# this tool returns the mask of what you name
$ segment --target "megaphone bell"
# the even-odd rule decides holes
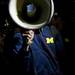
[[[53,0],[10,0],[9,3],[9,13],[11,17],[14,21],[15,23],[21,27],[25,28],[26,29],[37,29],[45,25],[50,22],[51,19],[53,15],[54,11],[54,5]]]

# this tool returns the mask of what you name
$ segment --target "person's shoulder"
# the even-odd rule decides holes
[[[49,32],[53,34],[54,35],[60,34],[59,33],[59,32],[57,28],[53,25],[46,25],[42,27],[41,30],[43,33],[48,33]]]
[[[22,33],[20,32],[15,32],[14,35],[14,37],[22,37]]]
[[[55,26],[51,25],[50,28],[53,34],[55,35],[59,33],[59,32]]]

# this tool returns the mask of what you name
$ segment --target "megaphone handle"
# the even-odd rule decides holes
[[[27,53],[29,50],[29,44],[26,49]]]

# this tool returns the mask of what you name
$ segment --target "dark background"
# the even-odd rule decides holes
[[[75,30],[74,32],[75,28],[74,30],[75,18],[75,9],[74,11],[75,7],[75,1],[73,0],[70,1],[66,0],[54,0],[55,10],[55,12],[58,12],[58,14],[62,19],[64,23],[63,25],[63,29],[61,30],[61,34],[63,38],[65,49],[65,56],[64,60],[65,66],[63,65],[64,66],[64,70],[66,75],[69,74],[73,75],[71,74],[73,74],[74,60],[74,48],[75,50],[74,45],[74,34]],[[11,23],[9,24],[13,24],[10,17],[9,18],[8,5],[8,0],[0,0],[0,32],[5,33],[7,32],[6,28],[7,29],[4,25],[5,23],[5,19],[9,19],[7,20]],[[65,38],[68,38],[69,40],[69,42],[65,42]],[[11,26],[10,26],[11,28],[13,27]]]

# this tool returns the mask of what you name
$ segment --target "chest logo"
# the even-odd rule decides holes
[[[54,38],[52,37],[49,38],[48,36],[46,39],[46,43],[48,44],[52,43],[53,45],[54,42]]]

